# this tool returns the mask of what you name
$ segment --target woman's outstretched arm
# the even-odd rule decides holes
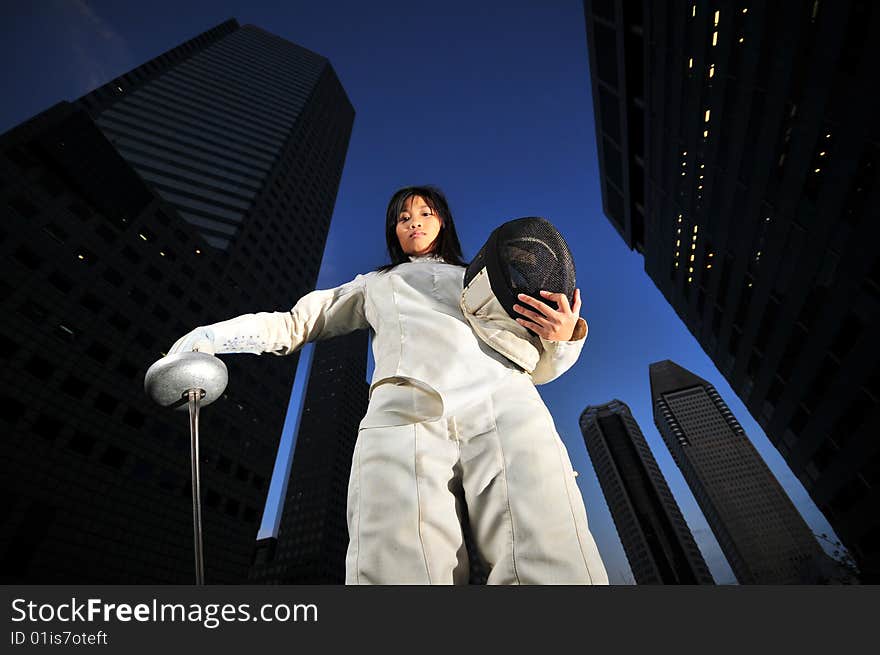
[[[199,327],[177,340],[167,354],[194,351],[207,352],[212,354],[231,353],[241,353],[287,355],[296,351],[305,343],[348,333],[368,326],[364,311],[365,283],[367,276],[359,275],[353,281],[331,289],[314,291],[303,296],[289,312],[265,312],[246,314],[224,321]]]

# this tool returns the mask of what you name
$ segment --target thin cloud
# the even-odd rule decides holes
[[[93,9],[86,0],[57,0],[60,12],[66,18],[67,32],[76,70],[83,87],[83,92],[87,92],[106,83],[115,76],[131,69],[132,56],[127,40]]]

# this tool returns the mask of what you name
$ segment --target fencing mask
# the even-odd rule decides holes
[[[484,268],[487,274],[492,293],[511,318],[522,318],[521,314],[514,311],[513,305],[520,303],[516,295],[523,293],[548,304],[553,304],[539,294],[541,290],[565,294],[573,306],[576,284],[574,263],[568,245],[557,229],[548,220],[538,217],[528,217],[508,221],[494,230],[467,269],[464,278],[465,288]]]

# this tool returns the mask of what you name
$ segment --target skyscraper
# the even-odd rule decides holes
[[[626,404],[617,399],[602,405],[586,407],[580,418],[580,427],[594,468],[637,584],[714,584],[714,580],[641,431]]]
[[[812,533],[737,421],[712,385],[669,360],[651,364],[649,370],[655,422],[663,438],[702,510],[740,584],[791,584],[824,582],[831,573],[828,560]]]
[[[74,103],[63,102],[0,137],[1,272],[0,401],[5,439],[0,446],[0,483],[6,496],[0,540],[0,578],[25,583],[192,583],[193,576],[188,433],[185,417],[155,406],[143,395],[143,373],[178,337],[197,326],[253,311],[286,310],[315,284],[353,120],[353,110],[327,59],[232,19],[113,80]],[[202,412],[202,479],[207,583],[237,583],[245,580],[298,358],[226,356],[230,380],[225,396]]]
[[[345,577],[345,557],[349,540],[346,515],[348,484],[358,427],[367,409],[369,385],[366,381],[368,331],[362,331],[316,343],[284,496],[284,502],[276,543],[259,564],[255,563],[249,577],[253,582],[283,584],[343,584]]]
[[[880,160],[876,122],[879,108],[874,93],[879,44],[870,37],[880,24],[877,4],[855,0],[827,4],[809,0],[792,3],[704,2],[663,4],[586,0],[585,11],[604,212],[630,248],[644,254],[645,270],[737,393],[860,564],[866,582],[880,579],[880,400],[880,352],[874,339],[880,318],[880,258],[874,245],[880,236],[877,197]]]

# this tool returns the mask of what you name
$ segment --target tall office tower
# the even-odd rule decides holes
[[[281,584],[342,584],[345,579],[345,556],[349,540],[346,515],[348,483],[359,423],[367,411],[369,385],[366,381],[368,331],[362,331],[316,343],[284,496],[284,504],[273,555],[251,569],[250,578],[253,582]]]
[[[741,426],[712,385],[669,360],[650,364],[649,371],[655,423],[702,510],[740,584],[787,584],[828,582],[833,572],[817,541],[789,498],[745,434]]]
[[[880,440],[880,352],[875,341],[880,313],[880,275],[878,202],[880,158],[875,81],[880,42],[870,37],[880,25],[880,7],[866,1],[773,3],[725,2],[652,3],[605,0],[584,2],[604,212],[630,248],[644,254],[645,270],[721,371],[860,564],[865,581],[880,581]]]
[[[714,580],[653,456],[645,438],[626,404],[617,399],[605,404],[586,407],[580,418],[580,427],[594,468],[637,584],[714,584]]]
[[[229,21],[112,81],[73,104],[63,102],[0,137],[0,307],[0,400],[4,437],[0,446],[0,486],[7,500],[0,516],[0,579],[25,583],[190,583],[194,580],[188,427],[185,415],[158,408],[143,394],[143,373],[177,338],[197,326],[255,311],[286,310],[315,284],[354,113],[327,60],[258,30]],[[224,396],[202,412],[201,453],[206,582],[236,583],[245,581],[289,398],[297,357],[225,355],[230,381]],[[297,111],[271,124],[266,112],[276,111],[279,97]],[[241,138],[252,139],[254,152],[239,149]],[[198,64],[201,75],[195,81],[189,68]],[[171,117],[160,100],[175,106]],[[197,95],[214,100],[199,106]],[[295,91],[305,87],[307,100]]]
[[[278,541],[276,537],[266,537],[257,540],[254,547],[252,563],[248,573],[249,583],[270,584],[279,584],[280,579],[276,574],[279,572],[274,568],[275,564],[275,557]]]

